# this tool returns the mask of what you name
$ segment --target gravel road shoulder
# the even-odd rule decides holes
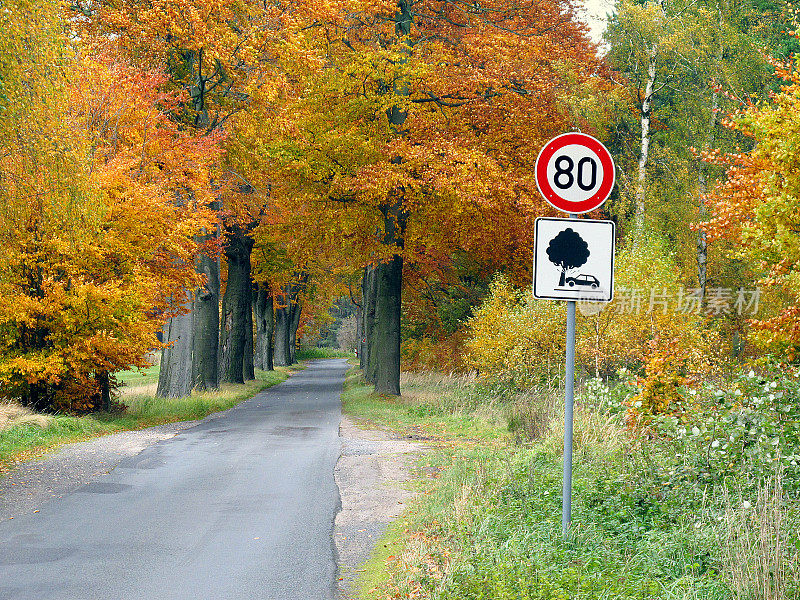
[[[348,598],[358,574],[359,567],[369,559],[376,544],[384,534],[389,523],[398,517],[404,510],[406,504],[414,495],[407,484],[411,479],[411,468],[425,448],[423,444],[400,439],[385,431],[361,429],[349,418],[343,416],[340,426],[342,450],[335,472],[336,482],[339,487],[342,507],[336,518],[334,534],[339,561],[340,593],[341,598]]]

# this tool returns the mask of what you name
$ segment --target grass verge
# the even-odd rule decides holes
[[[152,382],[153,375],[157,380],[157,367],[151,367],[142,374],[131,372],[121,373],[120,380],[129,382],[136,387],[127,389],[119,400],[127,407],[124,412],[101,413],[78,417],[62,415],[48,416],[36,423],[23,421],[16,424],[11,423],[0,429],[0,472],[6,471],[16,462],[40,455],[46,451],[62,444],[126,430],[134,430],[171,422],[200,419],[212,413],[227,409],[251,397],[260,391],[287,379],[294,368],[279,367],[270,372],[258,371],[256,380],[241,384],[223,384],[219,390],[206,392],[195,392],[190,397],[171,399],[157,398],[147,393],[137,393],[137,389],[145,391]]]
[[[378,398],[353,374],[348,380],[344,400],[345,413],[408,436],[422,431],[435,449],[423,458],[426,473],[439,471],[440,476],[418,481],[421,492],[404,516],[395,522],[364,569],[355,596],[361,600],[398,599],[465,600],[651,600],[799,600],[800,512],[796,503],[781,493],[780,477],[764,481],[752,503],[736,493],[738,482],[720,481],[718,486],[665,480],[658,472],[659,450],[639,440],[632,440],[616,417],[579,405],[576,412],[572,528],[567,540],[561,536],[561,457],[563,422],[558,393],[530,393],[523,397],[496,392],[466,379],[429,375],[405,375],[403,399]]]

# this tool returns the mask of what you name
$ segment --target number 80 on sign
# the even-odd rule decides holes
[[[547,202],[557,209],[570,213],[579,214],[591,211],[603,204],[610,194],[615,181],[615,169],[612,157],[603,144],[591,136],[580,133],[567,133],[552,139],[543,147],[536,161],[535,172],[537,186]]]

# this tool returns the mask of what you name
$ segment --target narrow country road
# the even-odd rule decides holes
[[[0,600],[124,600],[156,598],[166,600],[325,600],[335,598],[337,574],[332,524],[341,503],[333,472],[339,455],[340,394],[347,364],[343,359],[312,362],[307,369],[222,415],[153,445],[67,496],[49,501],[36,512],[0,522]]]

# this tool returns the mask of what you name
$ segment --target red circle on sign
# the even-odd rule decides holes
[[[547,142],[537,157],[535,168],[535,179],[540,192],[551,206],[565,212],[579,214],[588,212],[597,208],[603,204],[610,194],[615,182],[615,169],[612,157],[604,145],[593,137],[586,134],[572,132],[560,135]],[[580,146],[590,156],[596,157],[602,167],[602,178],[599,185],[591,188],[591,195],[587,198],[577,201],[571,200],[565,196],[564,192],[559,193],[559,184],[553,185],[552,173],[548,174],[551,161],[556,154],[567,146]],[[560,171],[568,176],[567,181],[577,182],[580,186],[580,172],[576,176],[567,171]],[[572,159],[568,157],[570,164],[574,165]],[[585,186],[580,189],[586,190]]]

